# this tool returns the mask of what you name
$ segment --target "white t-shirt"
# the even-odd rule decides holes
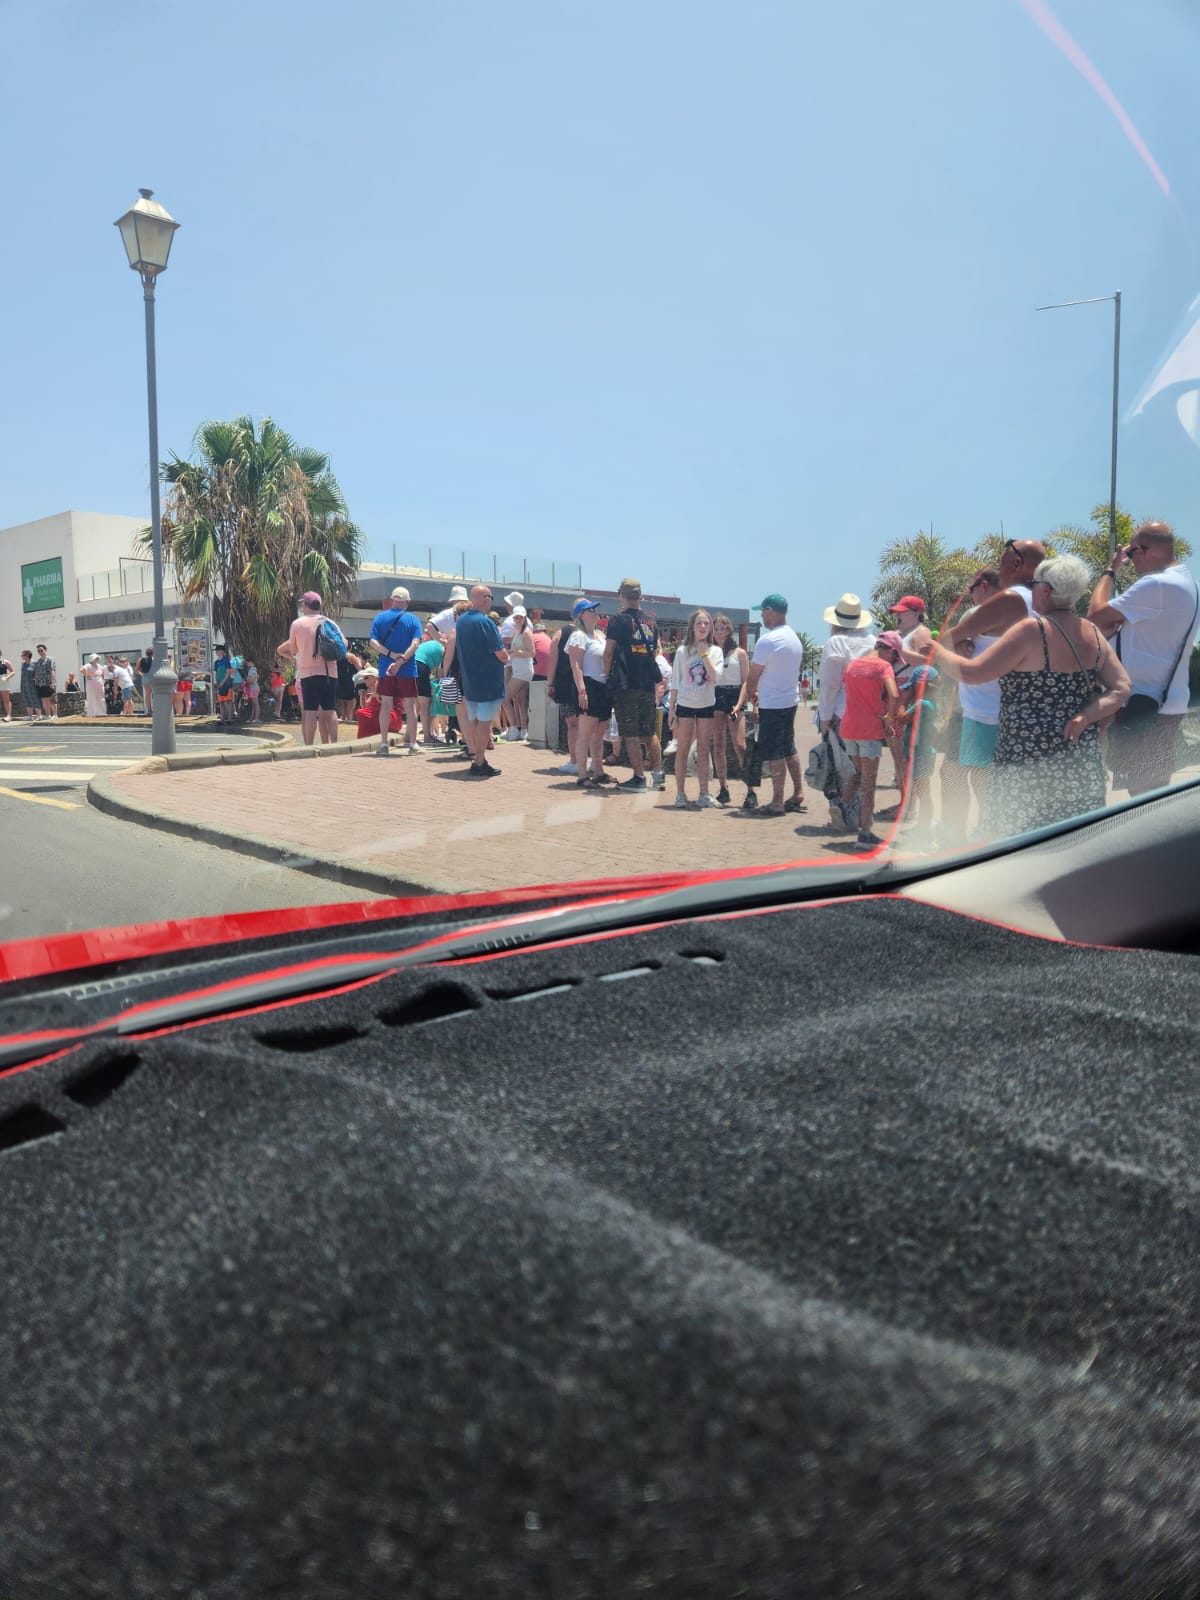
[[[123,689],[133,687],[133,675],[130,669],[118,664],[113,668],[112,675],[118,686]]]
[[[844,671],[849,662],[867,653],[875,647],[876,637],[871,630],[831,636],[824,647],[820,669],[820,693],[818,705],[819,721],[826,722],[844,714],[847,705],[842,682]]]
[[[431,620],[434,627],[443,635],[448,635],[454,628],[456,622],[455,607],[451,605],[434,616]]]
[[[787,624],[782,624],[761,634],[754,648],[753,664],[764,668],[758,683],[757,690],[759,709],[792,709],[799,704],[799,680],[804,652],[795,631]]]
[[[693,710],[715,705],[715,683],[710,683],[704,668],[703,657],[695,652],[686,652],[681,646],[677,651],[673,663],[671,685],[676,704]],[[715,673],[719,671],[723,654],[718,646],[712,645],[705,651]]]
[[[582,671],[585,678],[595,681],[605,681],[606,675],[604,668],[605,644],[604,636],[598,633],[590,638],[581,630],[576,630],[568,639],[568,651],[572,649],[583,649],[584,653]]]
[[[1146,575],[1110,603],[1127,619],[1113,643],[1132,682],[1132,693],[1149,695],[1157,702],[1182,645],[1182,651],[1162,711],[1170,715],[1183,714],[1187,709],[1190,647],[1195,636],[1197,588],[1187,568],[1180,563],[1159,573]]]

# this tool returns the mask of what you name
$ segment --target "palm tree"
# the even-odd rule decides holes
[[[802,672],[811,672],[815,670],[821,658],[822,652],[822,645],[805,633],[799,632],[797,636],[802,649]]]
[[[873,607],[882,617],[902,595],[913,594],[924,600],[927,621],[931,627],[938,627],[945,619],[978,569],[979,561],[975,554],[961,547],[949,547],[939,536],[919,532],[915,537],[890,541],[881,554],[879,565],[880,576],[871,597]]]
[[[294,618],[296,596],[310,589],[322,594],[327,613],[337,616],[350,596],[354,574],[365,548],[362,532],[349,518],[346,503],[324,453],[298,445],[267,417],[257,430],[252,418],[243,416],[228,422],[209,421],[196,430],[194,461],[174,455],[160,467],[168,490],[162,529],[164,557],[174,569],[185,599],[211,601],[215,629],[234,650],[262,663],[271,663]],[[143,549],[151,547],[151,530],[145,529],[136,543]]]

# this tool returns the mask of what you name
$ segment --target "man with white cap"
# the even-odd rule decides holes
[[[409,756],[417,751],[417,722],[418,672],[414,656],[422,638],[422,629],[418,620],[408,609],[410,594],[405,586],[395,586],[389,598],[388,608],[376,614],[367,647],[379,657],[380,669],[378,688],[383,704],[380,720],[382,735],[376,754],[383,757],[389,754],[390,711],[393,705],[403,709],[406,726],[406,749]]]

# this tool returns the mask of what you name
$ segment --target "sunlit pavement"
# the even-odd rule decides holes
[[[731,782],[732,804],[723,810],[675,810],[672,776],[660,791],[579,790],[575,779],[555,771],[564,756],[501,740],[490,758],[502,775],[482,780],[468,777],[468,762],[444,747],[423,747],[411,757],[398,750],[379,760],[365,746],[331,760],[250,763],[173,772],[121,772],[107,786],[122,800],[189,823],[217,829],[233,843],[250,835],[302,856],[328,857],[407,885],[452,892],[653,874],[862,859],[852,835],[831,827],[828,804],[821,796],[806,794],[807,812],[775,818],[740,810],[745,785]],[[939,848],[939,836],[896,826],[897,793],[890,755],[884,752],[875,830],[895,857],[929,854]],[[797,716],[797,737],[802,768],[819,737],[808,712]],[[694,802],[699,784],[692,776],[686,788]],[[612,766],[614,778],[629,776],[628,767]],[[768,781],[758,792],[762,803],[771,795]]]
[[[775,818],[740,811],[745,785],[731,783],[733,802],[728,809],[676,811],[672,777],[663,789],[630,793],[611,789],[585,791],[555,770],[564,756],[502,740],[489,758],[502,772],[492,780],[470,778],[466,761],[443,747],[423,747],[417,754],[378,759],[366,751],[325,761],[272,762],[167,773],[121,772],[109,784],[117,796],[191,822],[269,838],[292,850],[336,857],[439,891],[463,891],[680,871],[710,870],[805,861],[827,864],[837,856],[854,855],[851,836],[828,829],[829,808],[821,797],[807,796],[808,812]],[[807,726],[798,730],[802,765],[818,735]],[[880,804],[895,804],[896,789],[883,786]],[[628,767],[612,766],[616,779],[628,777]],[[699,793],[695,777],[688,779],[689,796]],[[758,792],[764,802],[770,795],[769,782]]]

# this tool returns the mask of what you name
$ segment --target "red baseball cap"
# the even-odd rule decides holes
[[[926,610],[926,603],[922,598],[910,595],[900,597],[889,609],[892,614],[913,610],[922,611]]]

